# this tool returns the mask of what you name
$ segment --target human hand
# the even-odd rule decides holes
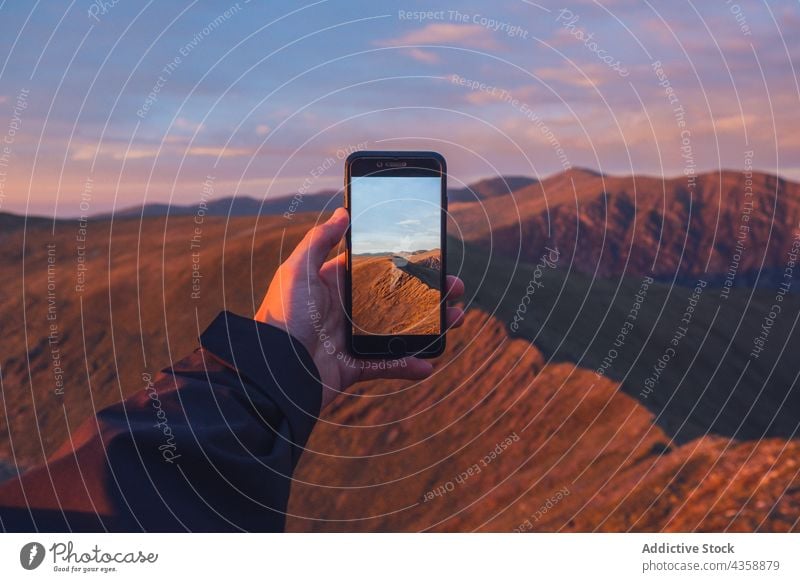
[[[374,366],[375,360],[361,360],[346,356],[346,327],[349,323],[344,308],[344,293],[346,258],[344,252],[326,262],[326,257],[340,242],[348,226],[348,212],[339,207],[327,221],[312,228],[287,259],[277,270],[260,307],[255,316],[256,320],[282,328],[303,344],[311,356],[319,372],[323,385],[323,407],[332,401],[338,393],[356,382],[379,378],[419,380],[428,377],[434,371],[431,362],[415,357],[405,357],[405,366]],[[458,277],[446,276],[446,290],[448,299],[459,299],[464,294],[464,284]],[[459,307],[446,307],[447,328],[453,328],[461,325],[464,313]]]

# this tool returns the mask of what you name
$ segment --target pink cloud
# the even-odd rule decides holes
[[[189,149],[188,155],[193,156],[208,156],[228,158],[229,157],[237,157],[250,155],[253,152],[247,148],[237,148],[229,147],[225,148],[215,147],[193,147]]]
[[[546,67],[537,69],[535,72],[540,78],[546,81],[553,81],[564,84],[573,86],[590,88],[595,87],[601,84],[603,80],[596,66],[585,65],[587,66],[581,66],[580,71],[576,70],[570,66],[556,67]]]
[[[525,86],[508,90],[508,98],[498,93],[493,94],[485,91],[472,91],[466,94],[464,100],[475,105],[482,105],[491,103],[507,101],[509,99],[516,99],[522,102],[530,101],[539,96],[540,92],[533,86]]]
[[[484,50],[496,50],[499,46],[496,42],[490,30],[481,26],[473,24],[435,23],[408,32],[398,37],[393,38],[378,42],[379,46],[435,45],[437,44],[458,46]]]
[[[201,123],[197,123],[183,117],[179,117],[174,121],[173,127],[182,130],[194,132],[204,129],[204,125]]]
[[[169,139],[165,139],[161,146],[151,145],[128,147],[124,142],[106,142],[101,144],[98,152],[98,145],[90,143],[74,144],[71,148],[72,152],[70,157],[74,161],[86,161],[94,159],[95,155],[100,158],[109,158],[115,160],[136,160],[160,157],[181,156],[185,154],[189,157],[217,157],[228,158],[246,156],[253,154],[251,149],[247,148],[204,146],[194,146],[187,149],[183,143]]]
[[[433,64],[441,62],[441,57],[432,51],[415,48],[411,48],[404,51],[404,53],[408,55],[413,59],[424,63]]]

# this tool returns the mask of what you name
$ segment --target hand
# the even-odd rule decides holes
[[[406,366],[380,367],[366,365],[360,360],[348,357],[345,343],[347,320],[344,308],[344,291],[346,258],[344,252],[326,262],[326,257],[340,242],[348,226],[348,212],[343,208],[338,208],[328,221],[311,229],[292,253],[276,272],[259,309],[255,316],[256,320],[284,329],[307,349],[319,372],[323,385],[323,407],[332,401],[339,392],[356,382],[378,378],[388,378],[418,380],[428,377],[434,369],[430,362],[414,357],[406,357]],[[449,299],[459,299],[464,293],[464,283],[457,277],[447,276],[446,292]],[[463,321],[463,309],[448,306],[446,314],[448,328],[458,327]]]

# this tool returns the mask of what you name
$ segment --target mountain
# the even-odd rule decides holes
[[[795,329],[800,312],[800,293],[781,294],[781,314],[775,314],[776,290],[736,287],[724,296],[722,288],[672,285],[646,277],[623,276],[610,279],[591,277],[571,269],[567,257],[551,255],[534,264],[499,257],[484,245],[452,242],[448,264],[461,266],[457,273],[473,293],[469,304],[505,322],[510,336],[532,342],[549,361],[566,362],[593,371],[596,378],[610,378],[654,415],[654,421],[675,443],[686,443],[710,433],[738,440],[757,440],[765,437],[796,438],[799,428],[800,392],[791,388],[800,373],[800,362],[789,355],[800,351],[800,336]],[[770,327],[766,342],[762,341],[764,326]]]
[[[658,280],[692,284],[699,278],[723,285],[729,276],[734,285],[752,286],[758,278],[762,284],[776,286],[781,282],[794,237],[800,223],[800,185],[768,174],[721,171],[697,175],[694,187],[688,187],[686,177],[665,179],[642,176],[608,176],[591,171],[577,169],[561,173],[506,195],[475,202],[450,204],[450,211],[467,242],[490,242],[494,251],[504,256],[535,262],[547,246],[559,249],[569,260],[571,267],[584,274],[608,277],[654,275]]]
[[[566,251],[521,262],[495,252],[485,239],[474,243],[450,239],[448,265],[468,282],[465,327],[448,334],[448,346],[432,377],[421,383],[375,381],[354,386],[323,413],[295,474],[287,528],[294,531],[353,530],[386,531],[448,530],[623,531],[797,530],[800,516],[799,444],[796,435],[798,401],[793,388],[798,371],[797,297],[786,296],[784,313],[773,324],[764,350],[756,360],[748,355],[775,298],[775,291],[736,287],[724,301],[719,288],[703,290],[689,329],[652,391],[643,397],[644,384],[673,338],[692,299],[693,288],[653,282],[640,303],[641,276],[589,277],[572,268]],[[280,216],[207,218],[197,239],[192,216],[89,222],[85,262],[79,261],[76,221],[29,221],[27,228],[0,229],[0,320],[4,334],[0,354],[0,461],[6,474],[42,461],[96,410],[144,388],[143,374],[151,374],[195,348],[197,335],[221,308],[252,315],[277,265],[319,216],[309,212],[288,220]],[[635,303],[638,316],[621,346],[614,345]],[[597,373],[612,348],[620,352],[601,375]]]
[[[297,212],[318,212],[332,209],[342,205],[343,197],[341,191],[326,190],[300,196],[284,195],[263,200],[257,199],[246,195],[232,196],[209,200],[203,210],[203,216],[246,216],[269,215],[293,215]],[[187,205],[169,204],[156,202],[122,209],[113,213],[114,219],[162,216],[184,216],[198,214],[199,204]],[[112,217],[112,213],[103,213],[92,218],[107,219]]]
[[[325,190],[296,197],[292,194],[286,194],[262,200],[246,195],[230,196],[211,200],[206,203],[205,216],[244,216],[269,215],[302,212],[317,212],[331,209],[344,203],[342,191]],[[520,176],[500,177],[481,180],[464,188],[448,190],[449,201],[467,202],[505,195],[535,183],[536,179]],[[198,210],[198,204],[183,205],[155,202],[142,205],[129,207],[118,210],[113,213],[113,218],[146,217],[169,215],[174,216],[195,215]],[[98,219],[107,219],[112,217],[112,213],[103,213],[92,217]]]
[[[439,281],[441,272],[440,249],[435,249],[423,254],[412,254],[408,258],[398,255],[376,256],[372,254],[354,255],[352,259],[353,300],[353,324],[365,334],[405,334],[430,335],[440,333],[440,302]],[[388,311],[385,306],[392,306]]]
[[[678,446],[653,421],[653,416],[634,399],[619,391],[616,383],[572,364],[552,362],[527,341],[509,338],[502,321],[478,309],[470,310],[463,328],[449,334],[447,351],[431,380],[412,386],[399,382],[372,383],[360,386],[334,402],[315,429],[296,470],[289,510],[289,531],[576,531],[796,531],[800,507],[797,454],[800,450],[798,440],[735,441],[711,434]]]
[[[577,168],[540,180],[521,176],[502,176],[478,181],[464,188],[448,190],[451,230],[458,227],[465,242],[488,242],[502,256],[535,262],[547,246],[558,248],[567,256],[573,269],[588,275],[606,277],[653,275],[657,280],[692,286],[699,277],[714,285],[777,287],[783,280],[787,259],[800,219],[800,185],[760,172],[745,173],[726,170],[698,175],[692,184],[684,177],[666,179],[644,176],[611,176],[588,169]],[[319,212],[341,204],[341,192],[330,191],[306,195],[294,205],[290,196],[261,201],[243,196],[210,201],[206,213],[211,216],[293,215],[297,212]],[[198,207],[150,204],[116,213],[115,218],[165,215],[193,215]]]
[[[53,220],[45,217],[33,216],[25,217],[20,215],[4,212],[0,212],[0,237],[3,233],[22,228],[27,225],[31,227],[53,224]]]
[[[471,202],[485,200],[496,197],[502,197],[537,183],[536,179],[523,176],[499,176],[497,177],[484,179],[463,188],[449,189],[448,194],[448,199],[450,203],[463,202]]]

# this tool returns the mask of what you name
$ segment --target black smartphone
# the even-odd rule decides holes
[[[348,344],[352,355],[363,358],[433,357],[442,354],[445,344],[446,211],[447,199],[445,158],[436,152],[361,151],[348,156],[345,168],[345,204],[350,216],[350,226],[347,232],[346,308],[348,319]]]

